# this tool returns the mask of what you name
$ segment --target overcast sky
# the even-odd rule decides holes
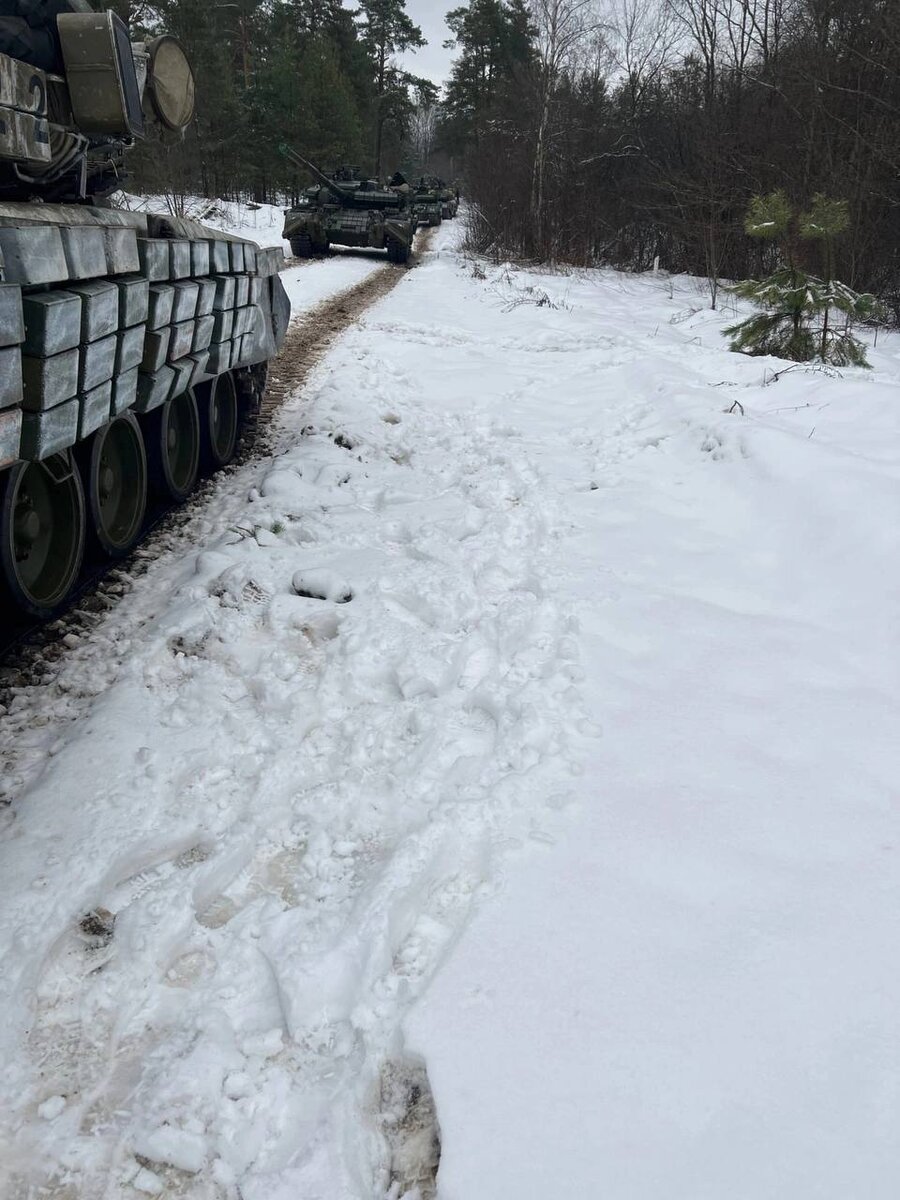
[[[405,68],[415,74],[429,78],[438,84],[443,84],[447,77],[454,52],[443,49],[443,43],[450,35],[444,20],[445,14],[460,5],[463,0],[407,0],[407,11],[414,22],[419,25],[428,44],[415,53],[404,56],[403,63]]]

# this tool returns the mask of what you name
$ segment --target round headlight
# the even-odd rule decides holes
[[[186,54],[179,40],[169,34],[157,38],[147,46],[149,58],[147,89],[155,114],[162,123],[171,130],[180,131],[190,124],[194,114],[195,100],[195,85],[194,76]]]

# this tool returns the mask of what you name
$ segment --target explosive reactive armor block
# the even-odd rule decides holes
[[[60,290],[25,295],[21,303],[25,328],[24,350],[26,354],[36,357],[48,357],[76,347],[81,342],[82,316],[82,297],[74,292]]]
[[[21,457],[34,461],[40,461],[73,445],[77,439],[79,415],[79,402],[77,398],[73,398],[54,408],[38,412],[24,411],[23,416],[21,447]]]

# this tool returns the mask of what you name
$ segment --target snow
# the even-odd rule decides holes
[[[473,266],[455,251],[456,226],[446,224],[417,268],[344,335],[277,419],[271,455],[215,480],[206,502],[88,637],[73,637],[52,682],[20,686],[0,730],[6,809],[0,808],[1,1195],[239,1197],[258,1200],[368,1200],[397,1194],[431,1143],[429,1127],[410,1128],[386,1079],[430,1077],[442,1136],[439,1200],[534,1198],[888,1200],[899,1186],[897,785],[900,337],[879,335],[872,371],[807,371],[729,353],[720,331],[736,314],[708,312],[692,280],[586,272],[567,275]],[[297,268],[290,287],[343,288],[351,258]]]
[[[215,229],[251,240],[264,247],[281,246],[286,257],[291,257],[290,244],[281,237],[284,220],[284,208],[272,205],[185,197],[176,205],[164,196],[140,196],[118,192],[115,203],[132,210],[162,213],[175,212]],[[282,276],[295,316],[300,316],[336,294],[359,283],[386,264],[384,251],[334,247],[327,258],[316,258],[286,269]]]
[[[248,201],[239,202],[190,196],[148,196],[119,192],[113,198],[114,205],[136,211],[169,214],[198,221],[209,227],[253,241],[264,247],[284,245],[287,254],[289,248],[280,235],[283,227],[284,207]]]

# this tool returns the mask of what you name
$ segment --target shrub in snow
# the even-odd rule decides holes
[[[851,333],[854,321],[876,319],[881,315],[881,308],[873,295],[861,294],[831,278],[834,239],[845,230],[849,221],[847,203],[816,194],[809,211],[795,219],[785,193],[778,191],[753,198],[744,224],[749,236],[775,241],[787,262],[763,280],[745,280],[731,289],[735,294],[754,303],[762,311],[725,329],[734,350],[755,355],[769,354],[802,363],[816,359],[838,366],[868,366],[864,345]],[[796,264],[795,239],[820,242],[824,268],[824,278],[809,274]]]

